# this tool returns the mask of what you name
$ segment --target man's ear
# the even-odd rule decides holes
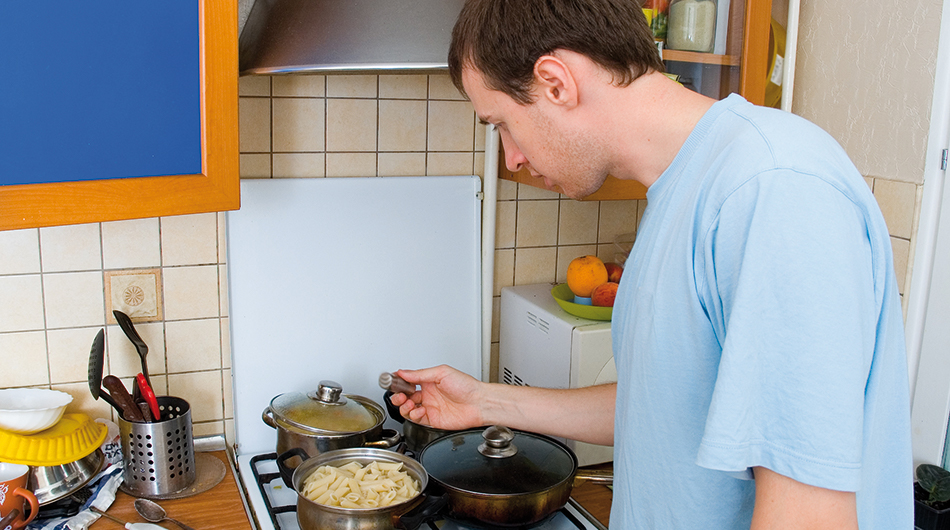
[[[535,81],[541,97],[557,105],[573,106],[577,104],[577,87],[572,73],[568,66],[560,59],[551,55],[544,55],[537,60],[534,66]]]

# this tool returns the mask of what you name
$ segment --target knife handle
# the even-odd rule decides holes
[[[144,417],[128,391],[122,382],[116,376],[108,375],[103,378],[102,383],[105,388],[109,391],[111,396],[120,407],[122,418],[128,421],[144,422]]]

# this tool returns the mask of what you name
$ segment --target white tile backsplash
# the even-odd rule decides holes
[[[90,270],[100,270],[102,266],[102,254],[100,225],[96,223],[40,228],[40,242],[42,265],[43,272],[56,272]]]
[[[135,219],[134,220],[106,222],[101,224],[103,259],[104,269],[148,268],[159,267],[161,262],[159,218]]]
[[[40,272],[40,266],[39,233],[38,229],[25,229],[21,230],[0,231],[0,274],[27,274]]]
[[[46,327],[50,329],[100,325],[104,322],[105,308],[103,295],[104,289],[103,277],[100,271],[43,274],[43,299],[46,317]]]

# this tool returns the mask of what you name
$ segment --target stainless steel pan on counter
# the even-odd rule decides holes
[[[325,379],[319,383],[317,390],[307,393],[294,392],[281,394],[273,398],[262,414],[263,421],[278,432],[276,451],[279,455],[296,448],[302,449],[311,456],[338,449],[364,446],[386,448],[397,445],[401,440],[400,434],[390,429],[383,429],[385,413],[381,406],[366,397],[342,393],[342,385]]]

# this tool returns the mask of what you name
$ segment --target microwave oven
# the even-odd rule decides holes
[[[554,284],[537,284],[502,288],[501,293],[499,349],[499,379],[506,384],[552,388],[577,388],[616,381],[616,369],[612,353],[610,322],[591,320],[571,315],[560,308],[551,293]],[[562,440],[576,453],[580,466],[612,461],[612,447],[567,440]]]

